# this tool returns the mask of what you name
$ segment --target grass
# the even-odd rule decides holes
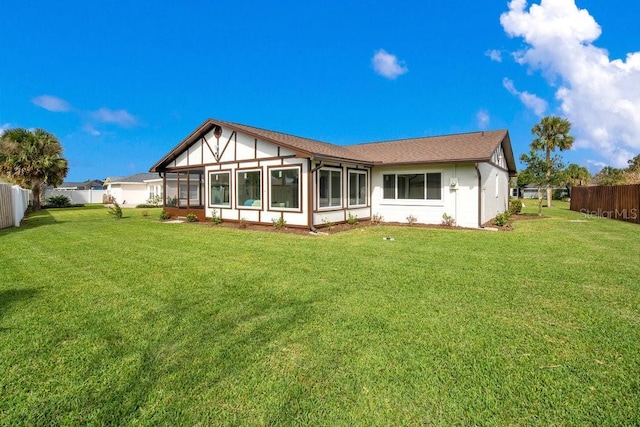
[[[103,208],[47,210],[31,216],[23,228],[0,230],[0,425],[99,424],[142,425],[601,425],[636,425],[640,423],[640,249],[639,225],[580,216],[562,204],[544,210],[546,218],[516,222],[512,233],[377,226],[321,237],[238,230],[201,224],[158,223],[159,208],[144,218],[139,210],[124,209],[124,219],[116,221]]]

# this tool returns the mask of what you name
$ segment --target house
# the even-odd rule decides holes
[[[538,199],[539,195],[538,191],[539,187],[534,184],[528,184],[520,188],[519,194],[521,198],[530,199]],[[554,200],[556,198],[561,199],[569,196],[569,192],[567,188],[558,186],[553,186],[552,188]],[[546,191],[545,187],[541,187],[541,194],[544,199],[546,199]]]
[[[408,222],[407,217],[414,217],[417,223],[440,224],[444,214],[453,217],[458,225],[477,228],[508,208],[510,177],[515,175],[516,169],[508,131],[489,131],[342,146],[240,124],[208,119],[151,167],[150,171],[162,175],[165,210],[176,217],[194,212],[200,219],[217,216],[226,221],[242,221],[270,224],[274,221],[284,220],[288,226],[312,228],[346,221],[351,214],[362,220],[378,215],[388,222]]]
[[[107,177],[104,182],[107,198],[114,200],[123,206],[134,206],[144,204],[158,196],[158,200],[162,200],[163,179],[156,173],[138,173],[127,177]]]

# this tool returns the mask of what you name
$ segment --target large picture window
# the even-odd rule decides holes
[[[366,171],[349,171],[349,206],[363,206],[367,204],[367,175]]]
[[[412,200],[441,200],[442,196],[442,180],[441,173],[406,174],[387,174],[383,175],[383,199],[389,199]]]
[[[236,180],[237,184],[237,199],[238,207],[246,207],[259,208],[262,206],[261,195],[262,190],[261,183],[261,171],[257,170],[249,170],[245,171],[238,171]]]
[[[230,207],[230,172],[212,172],[210,175],[210,204],[213,206],[219,206]]]
[[[342,207],[342,185],[341,172],[340,170],[326,169],[321,169],[319,173],[319,205],[321,208],[330,207]]]
[[[270,170],[270,207],[277,209],[294,209],[298,210],[300,207],[300,170],[297,166],[293,168],[274,168]]]

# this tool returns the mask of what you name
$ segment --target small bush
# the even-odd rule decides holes
[[[502,213],[497,215],[496,216],[493,221],[493,222],[496,226],[501,227],[506,226],[510,218],[511,214],[509,211],[506,211]]]
[[[118,203],[114,201],[113,205],[109,209],[109,214],[114,216],[117,219],[122,219],[123,215],[122,209],[121,208]]]
[[[213,210],[212,215],[212,223],[216,225],[218,225],[222,223],[222,219],[221,217],[217,215],[217,211],[215,210]]]
[[[322,221],[327,229],[330,231],[335,225],[333,222],[328,219],[329,218],[324,217],[322,220]]]
[[[375,225],[379,225],[383,223],[384,219],[382,215],[376,213],[376,214],[373,215],[370,220],[371,224]]]
[[[187,222],[197,222],[198,220],[198,218],[196,214],[192,213],[188,213],[186,216]]]
[[[456,224],[456,219],[446,213],[443,213],[442,218],[442,222],[441,224],[445,226],[454,227]]]
[[[354,225],[358,224],[357,215],[355,215],[351,213],[350,212],[348,216],[347,223],[350,225]]]
[[[406,217],[407,221],[410,226],[414,225],[417,221],[417,217],[413,216],[414,215],[410,215]]]
[[[509,206],[509,211],[512,215],[521,213],[523,206],[523,204],[521,200],[515,199],[510,201]]]
[[[286,226],[286,222],[282,216],[280,218],[276,219],[272,219],[273,226],[278,230],[279,230],[285,227]]]
[[[143,218],[144,216],[145,218],[148,217],[149,213],[149,211],[147,210],[143,210],[141,213]]]
[[[159,216],[161,220],[167,220],[171,218],[171,216],[167,211],[163,209],[160,214]]]
[[[60,208],[71,207],[71,200],[65,195],[55,195],[57,196],[52,196],[47,199],[46,200],[46,206],[50,208]]]
[[[248,222],[245,218],[241,218],[239,224],[239,228],[242,229],[246,229],[248,226]]]

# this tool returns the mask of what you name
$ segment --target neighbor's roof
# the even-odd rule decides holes
[[[105,180],[105,184],[110,183],[112,184],[117,183],[142,183],[149,180],[157,180],[161,179],[157,173],[138,173],[133,175],[125,177],[109,177]]]
[[[488,161],[498,146],[502,144],[509,171],[515,173],[516,167],[507,130],[477,132],[471,133],[417,138],[343,146],[336,145],[311,139],[236,123],[208,119],[175,147],[151,168],[152,172],[162,171],[164,167],[217,125],[239,131],[292,150],[300,157],[312,157],[320,159],[350,161],[372,165],[391,165],[425,163],[442,163]]]

